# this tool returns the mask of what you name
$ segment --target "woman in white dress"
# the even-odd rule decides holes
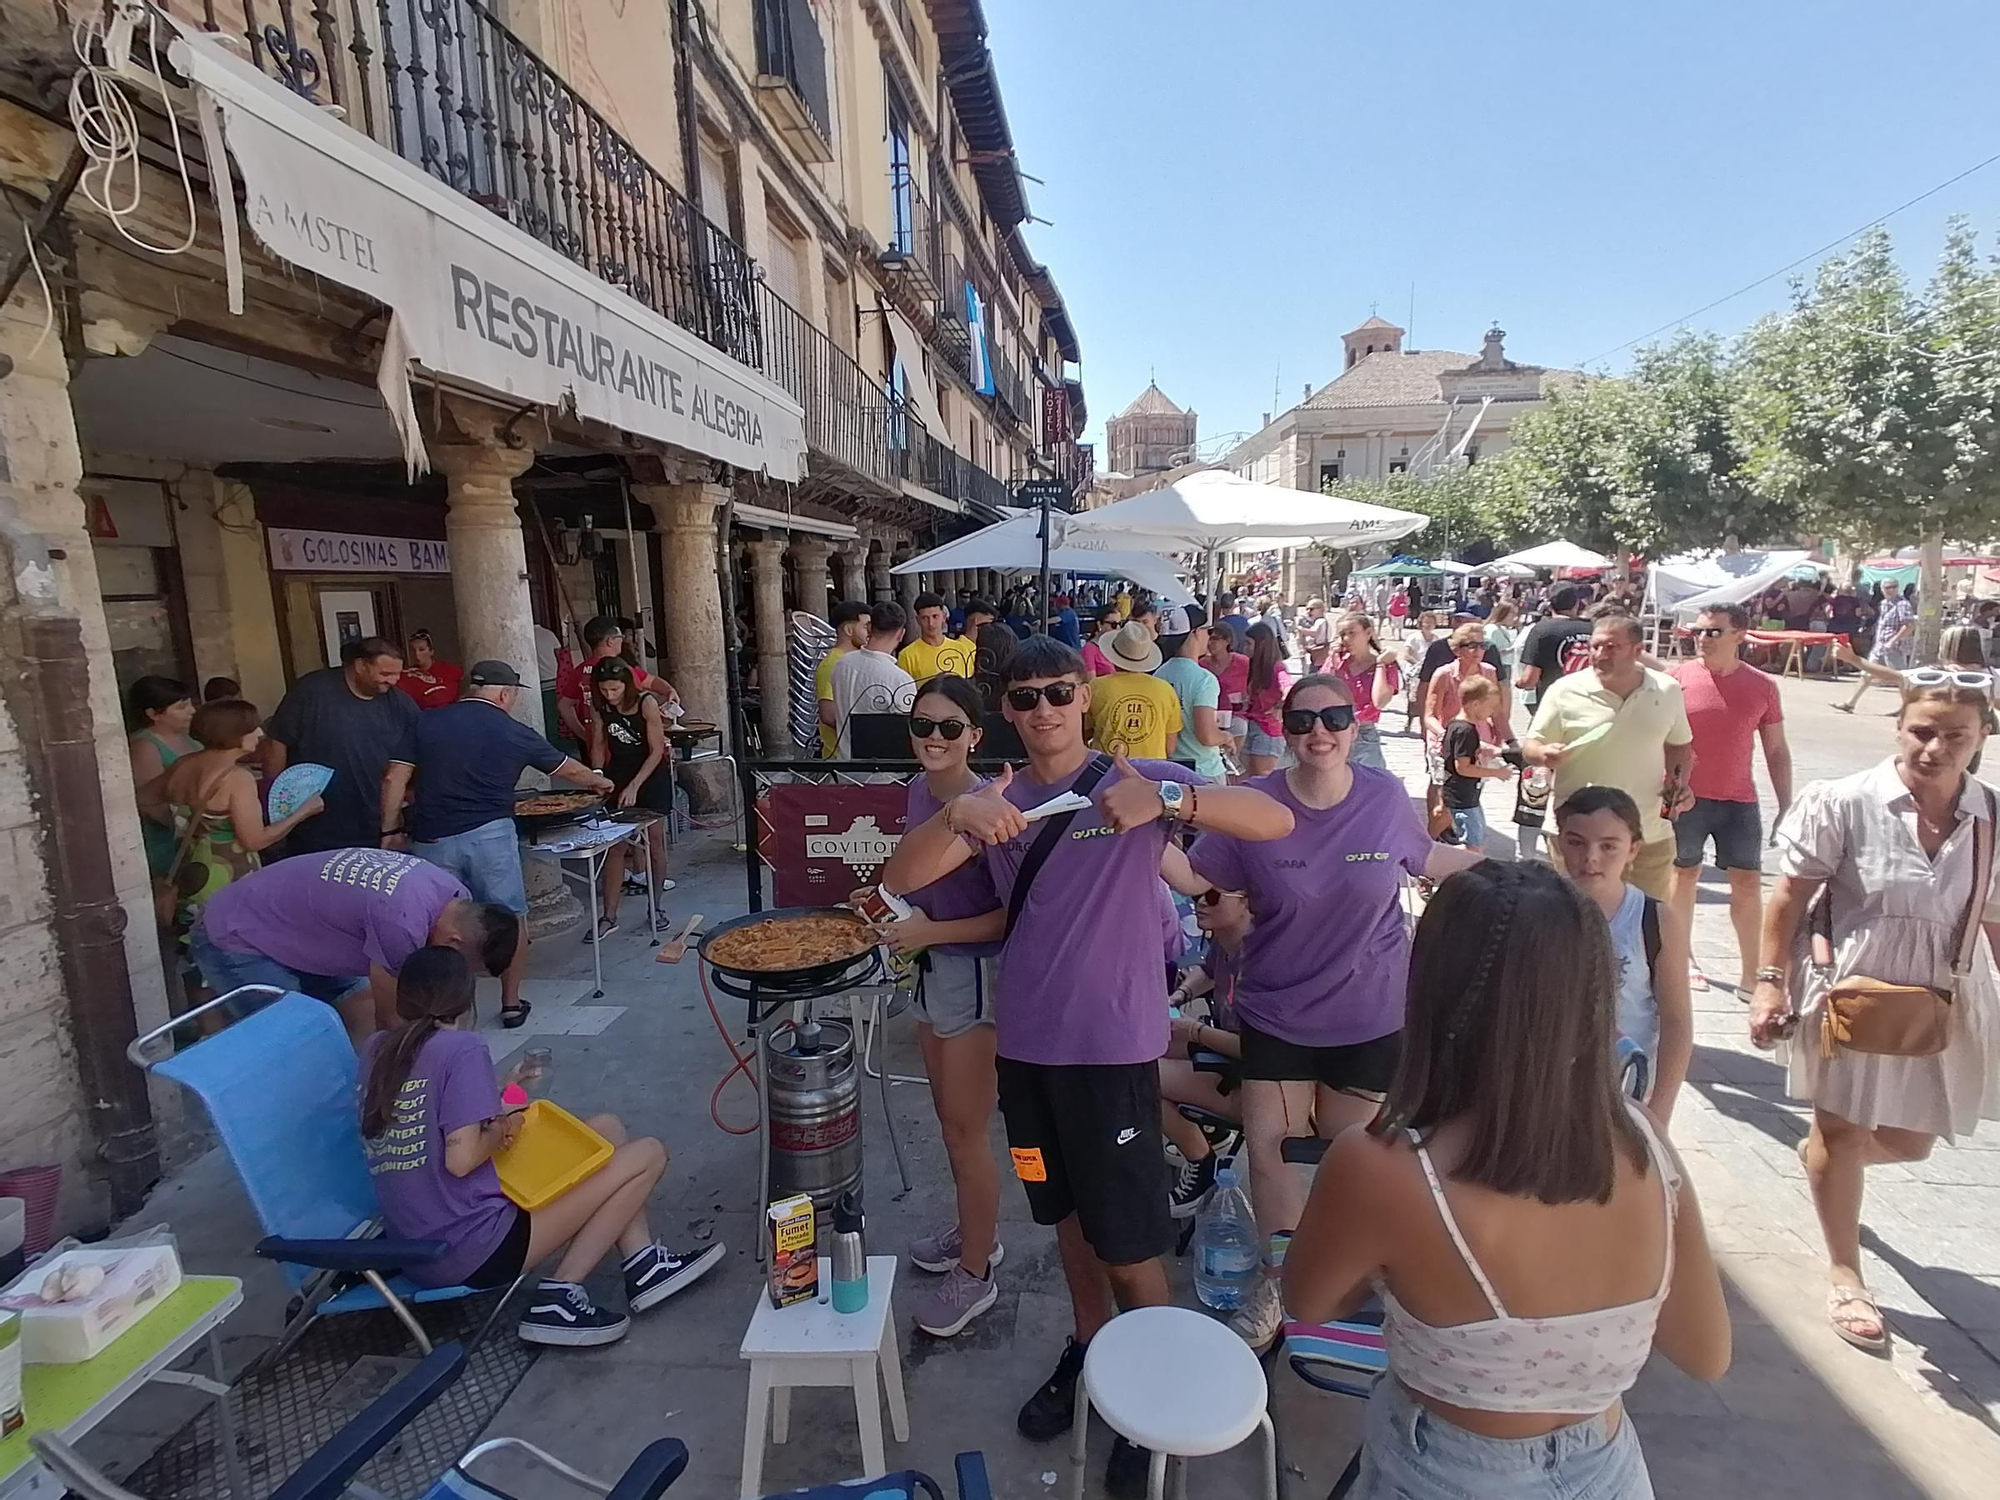
[[[1835,1332],[1855,1346],[1877,1352],[1887,1346],[1887,1327],[1861,1276],[1859,1240],[1864,1168],[1875,1163],[1922,1161],[1940,1136],[1948,1141],[2000,1116],[2000,992],[1991,955],[2000,951],[2000,906],[1990,881],[1977,906],[1987,940],[1957,992],[1949,1044],[1934,1057],[1901,1057],[1838,1050],[1830,1059],[1820,1051],[1820,1024],[1826,991],[1834,976],[1940,986],[1948,979],[1976,878],[1975,821],[1995,817],[1996,794],[1967,772],[1991,725],[1992,679],[1982,672],[1928,668],[1906,675],[1894,756],[1867,771],[1806,787],[1776,831],[1781,873],[1766,911],[1750,1026],[1753,1043],[1767,1048],[1797,1032],[1789,1051],[1789,1091],[1814,1105],[1813,1130],[1800,1150],[1829,1254],[1828,1314]],[[1831,971],[1810,964],[1808,908],[1824,887],[1831,904]]]

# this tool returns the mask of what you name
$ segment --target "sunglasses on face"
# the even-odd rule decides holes
[[[1005,701],[1017,712],[1030,712],[1044,696],[1052,707],[1067,707],[1074,701],[1078,685],[1065,681],[1059,681],[1040,686],[1019,686],[1008,688]]]
[[[1696,627],[1692,633],[1695,637],[1705,639],[1718,639],[1729,633],[1727,627]]]
[[[1355,722],[1355,710],[1352,705],[1340,704],[1328,706],[1318,710],[1304,709],[1287,709],[1283,715],[1283,727],[1286,733],[1295,736],[1309,735],[1316,722],[1331,731],[1338,732],[1351,728]]]
[[[954,718],[939,720],[913,715],[908,722],[909,731],[913,738],[927,739],[937,734],[947,741],[957,741],[971,727],[967,721]]]
[[[1218,888],[1212,888],[1195,898],[1197,903],[1205,907],[1213,908],[1219,906],[1224,899],[1232,896],[1241,897],[1246,893],[1226,890]]]

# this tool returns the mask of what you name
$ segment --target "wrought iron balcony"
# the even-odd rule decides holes
[[[242,34],[253,62],[309,101],[341,106],[350,124],[599,277],[748,366],[762,363],[752,260],[739,246],[706,218],[579,94],[477,0],[347,0],[336,15],[336,0],[176,0],[171,8],[217,32]]]
[[[877,263],[888,279],[890,293],[905,302],[932,305],[942,296],[943,261],[942,234],[932,205],[917,188],[910,168],[904,164],[892,167],[890,176],[891,230],[888,244],[877,254]]]
[[[808,0],[752,0],[759,94],[775,125],[805,159],[823,163],[832,161],[826,47]]]

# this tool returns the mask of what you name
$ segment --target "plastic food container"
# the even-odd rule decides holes
[[[22,1357],[27,1364],[77,1363],[94,1357],[181,1285],[182,1268],[172,1245],[162,1243],[100,1249],[84,1248],[68,1250],[30,1268],[0,1298],[0,1306],[20,1312]],[[91,1294],[77,1301],[45,1302],[41,1295],[45,1283],[58,1268],[82,1264],[102,1267],[106,1278]]]
[[[600,1169],[612,1157],[613,1145],[583,1122],[549,1100],[536,1100],[528,1106],[522,1130],[514,1145],[493,1158],[504,1193],[520,1208],[531,1211],[544,1206]]]

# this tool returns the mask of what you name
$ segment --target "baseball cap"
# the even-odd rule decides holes
[[[1163,613],[1161,621],[1161,637],[1184,636],[1193,630],[1206,626],[1209,622],[1205,611],[1199,605],[1172,606]]]
[[[502,661],[488,659],[475,662],[467,671],[465,681],[468,686],[479,688],[498,686],[522,686],[522,680],[513,667]]]

